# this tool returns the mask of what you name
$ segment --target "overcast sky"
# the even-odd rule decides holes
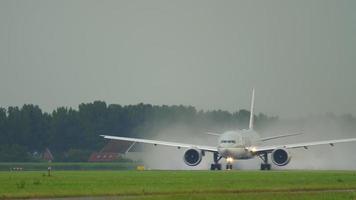
[[[192,105],[204,110],[221,109],[231,111],[249,107],[251,88],[256,87],[256,111],[283,117],[295,117],[332,112],[338,114],[347,113],[356,114],[356,0],[333,0],[269,0],[229,1],[187,0],[171,1],[167,0],[117,1],[99,0],[95,1],[69,0],[54,1],[48,0],[0,0],[0,107],[21,106],[25,103],[37,104],[47,112],[59,106],[70,106],[76,108],[79,103],[97,100],[126,105],[139,103]]]

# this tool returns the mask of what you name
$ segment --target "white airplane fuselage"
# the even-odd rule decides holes
[[[240,159],[250,159],[254,157],[255,155],[248,148],[248,147],[260,145],[261,141],[259,134],[253,130],[240,130],[238,131],[229,131],[225,132],[219,137],[218,142],[218,147],[217,149],[220,155],[225,158]]]

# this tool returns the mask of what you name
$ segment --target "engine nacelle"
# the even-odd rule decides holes
[[[198,165],[201,161],[202,160],[203,152],[201,150],[195,149],[188,149],[184,154],[184,155],[183,159],[186,164],[190,166],[194,166]]]
[[[272,151],[271,156],[272,161],[275,165],[279,166],[283,166],[287,165],[290,161],[291,157],[289,154],[289,152],[285,149],[276,149]]]

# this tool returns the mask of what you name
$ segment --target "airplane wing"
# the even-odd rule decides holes
[[[292,134],[288,134],[273,136],[269,137],[261,138],[262,141],[266,141],[280,138],[294,136],[304,134],[302,133],[290,133]]]
[[[256,152],[270,152],[274,150],[274,149],[283,148],[289,149],[296,148],[303,148],[307,149],[310,146],[323,145],[327,144],[333,146],[337,143],[354,142],[356,141],[356,138],[348,138],[346,139],[329,140],[323,141],[307,142],[303,143],[299,143],[282,145],[275,145],[267,146],[253,147],[249,148],[251,151]]]
[[[207,146],[191,144],[180,143],[163,141],[156,140],[142,139],[138,138],[120,137],[116,136],[100,135],[106,139],[117,140],[125,141],[129,141],[137,143],[143,143],[156,145],[171,146],[179,148],[196,148],[201,150],[213,152],[217,152],[217,147]]]

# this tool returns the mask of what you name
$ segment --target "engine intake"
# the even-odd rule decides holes
[[[287,165],[290,161],[291,158],[288,151],[285,149],[275,149],[271,154],[271,158],[273,163],[278,166],[283,166]]]
[[[186,164],[190,166],[195,166],[199,164],[201,162],[203,154],[201,150],[193,149],[188,149],[184,154],[184,155],[183,159]]]

